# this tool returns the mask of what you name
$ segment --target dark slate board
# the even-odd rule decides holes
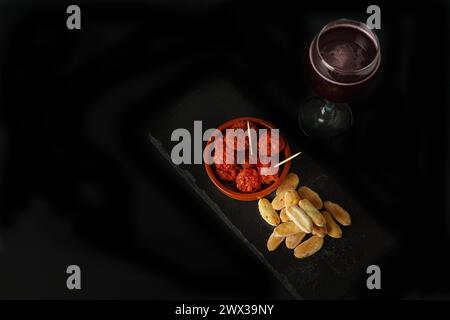
[[[322,299],[344,297],[355,283],[364,279],[365,271],[368,265],[375,263],[377,258],[387,253],[392,246],[392,239],[358,204],[351,196],[341,189],[324,168],[319,167],[308,153],[304,153],[292,163],[291,170],[300,175],[300,184],[306,185],[319,192],[325,200],[331,200],[340,203],[352,214],[353,226],[343,228],[343,238],[337,240],[327,237],[324,246],[320,252],[309,258],[302,260],[295,259],[292,250],[288,250],[283,243],[276,252],[269,253],[266,248],[266,242],[273,229],[262,220],[257,209],[257,202],[243,202],[231,199],[221,193],[210,181],[202,165],[182,165],[173,167],[212,209],[212,214],[217,214],[248,246],[274,274],[292,294],[294,298]],[[190,93],[162,108],[163,112],[149,120],[149,139],[154,148],[169,161],[171,150],[175,143],[170,140],[172,131],[177,128],[185,128],[192,132],[194,120],[203,120],[203,130],[216,127],[227,120],[243,116],[256,116],[271,121],[262,110],[243,97],[231,82],[218,78],[198,83]],[[288,140],[294,152],[302,150],[293,137],[287,136]]]

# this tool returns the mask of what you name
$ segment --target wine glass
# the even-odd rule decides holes
[[[313,89],[319,97],[310,98],[299,110],[299,122],[302,130],[307,136],[315,138],[331,138],[344,132],[352,125],[353,119],[352,114],[347,102],[366,88],[374,77],[379,68],[381,57],[379,41],[375,33],[363,23],[346,19],[339,19],[328,24],[314,37],[309,48],[309,64]]]

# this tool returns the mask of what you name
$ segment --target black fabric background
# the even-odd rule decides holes
[[[262,90],[251,95],[268,95],[279,101],[301,102],[309,94],[304,65],[310,33],[334,18],[349,17],[365,19],[366,2],[355,3],[331,1],[292,4],[275,2],[213,1],[81,1],[82,31],[68,31],[65,26],[67,2],[63,1],[1,1],[0,11],[0,298],[290,298],[278,282],[220,221],[208,214],[208,209],[171,171],[168,164],[144,145],[136,143],[129,129],[138,122],[131,107],[146,105],[148,114],[164,112],[162,98],[173,88],[173,97],[183,96],[193,79],[208,72],[219,56],[226,55],[237,61]],[[328,144],[308,142],[319,162],[330,170],[398,241],[398,249],[378,262],[383,272],[383,290],[376,292],[367,291],[363,282],[347,298],[449,298],[449,282],[447,256],[450,230],[449,209],[449,59],[450,5],[443,1],[430,1],[423,4],[378,2],[382,10],[382,28],[379,32],[383,57],[382,71],[373,91],[354,102],[355,126],[347,135]],[[80,264],[85,285],[81,293],[65,290],[65,267],[70,264]],[[150,153],[152,160],[144,165],[141,160]]]

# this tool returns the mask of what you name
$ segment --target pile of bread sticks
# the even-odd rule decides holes
[[[324,243],[324,239],[327,235],[333,238],[342,238],[342,228],[338,225],[347,226],[351,225],[351,218],[349,213],[339,205],[330,201],[323,201],[318,193],[306,186],[299,186],[299,178],[297,174],[293,173],[289,173],[276,190],[276,195],[271,202],[265,198],[260,199],[258,203],[259,212],[264,220],[270,225],[274,227],[273,231],[267,242],[267,248],[270,252],[276,250],[282,242],[285,242],[287,249],[294,249],[294,256],[301,259],[311,256],[320,250]]]

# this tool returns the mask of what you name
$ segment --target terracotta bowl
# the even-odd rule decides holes
[[[269,185],[263,185],[263,188],[254,193],[245,193],[238,190],[233,182],[223,181],[216,173],[214,165],[210,165],[205,162],[204,166],[207,174],[215,186],[224,194],[231,198],[242,201],[254,201],[259,199],[265,197],[275,191],[287,174],[288,174],[290,166],[290,162],[281,165],[279,179],[275,182]],[[262,128],[269,129],[277,129],[274,125],[262,119],[251,117],[241,117],[225,122],[216,129],[224,133],[226,129],[231,127],[234,123],[243,120],[252,122],[256,125],[258,129]],[[287,158],[292,155],[291,154],[290,146],[284,136],[285,145],[280,156],[280,161]],[[210,148],[210,146],[214,139],[212,139],[207,142],[205,149]]]

